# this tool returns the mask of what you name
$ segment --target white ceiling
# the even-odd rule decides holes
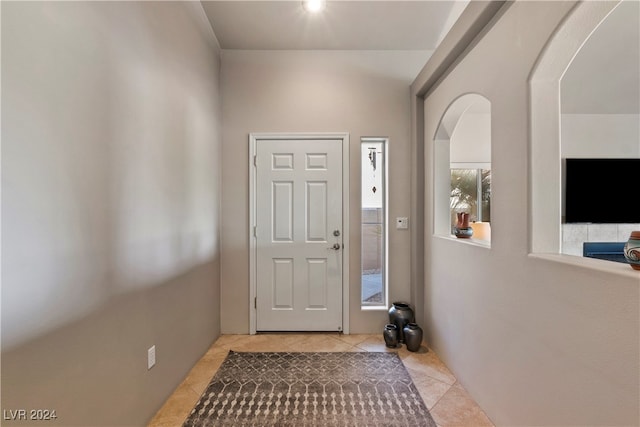
[[[303,9],[300,0],[283,1],[201,0],[202,4],[222,49],[277,50],[434,50],[467,5],[468,0],[426,1],[364,1],[328,0],[326,9],[318,14],[310,14]]]
[[[318,14],[310,14],[303,9],[301,0],[253,0],[200,0],[222,49],[257,50],[382,50],[425,51],[425,61],[436,48],[467,5],[470,0],[406,0],[328,0],[326,9]],[[599,27],[574,60],[562,81],[562,109],[564,113],[638,114],[640,107],[640,2],[636,0],[624,0]]]

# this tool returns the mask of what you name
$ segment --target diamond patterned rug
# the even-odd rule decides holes
[[[259,353],[231,351],[184,423],[183,427],[228,426],[400,426],[436,426],[399,356],[395,353],[350,352],[318,353]]]

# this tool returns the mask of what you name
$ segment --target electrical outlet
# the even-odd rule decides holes
[[[154,344],[153,346],[148,349],[148,369],[150,369],[155,365],[156,361],[156,349]]]

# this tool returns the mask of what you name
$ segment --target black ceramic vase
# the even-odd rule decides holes
[[[394,302],[389,310],[389,323],[395,324],[397,328],[398,332],[398,341],[402,344],[404,341],[404,336],[403,329],[406,324],[410,323],[415,321],[414,313],[409,304],[401,302]]]
[[[398,343],[398,332],[397,328],[395,324],[386,324],[383,333],[384,340],[387,347],[393,348],[397,347]]]
[[[409,323],[403,328],[405,342],[407,349],[412,352],[415,352],[419,350],[421,346],[423,335],[423,331],[417,323]]]

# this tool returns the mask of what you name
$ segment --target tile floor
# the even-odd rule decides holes
[[[442,427],[453,426],[457,427],[470,426],[476,427],[493,425],[483,411],[468,394],[434,352],[423,346],[418,352],[409,352],[404,346],[397,349],[390,349],[385,346],[382,334],[376,335],[306,334],[286,334],[231,335],[222,335],[192,369],[186,377],[149,423],[147,427],[180,427],[230,350],[239,351],[305,351],[309,352],[372,351],[395,351],[399,354],[437,424]]]

